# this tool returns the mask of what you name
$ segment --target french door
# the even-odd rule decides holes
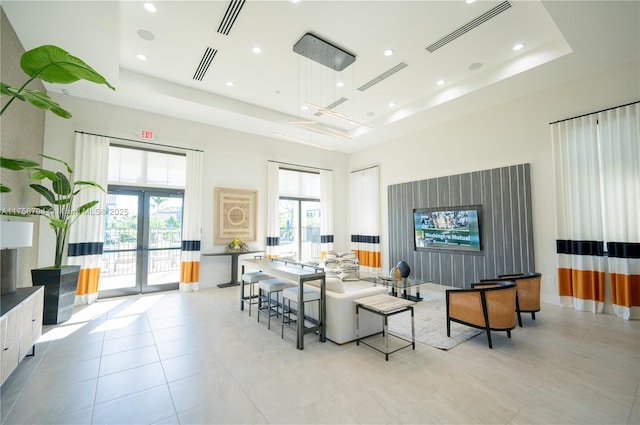
[[[320,201],[314,200],[286,197],[281,197],[279,204],[280,242],[280,255],[292,255],[296,260],[305,261],[320,258]]]
[[[98,289],[100,298],[146,293],[177,289],[179,287],[183,197],[183,191],[163,189],[159,190],[109,186],[107,204],[103,261]]]

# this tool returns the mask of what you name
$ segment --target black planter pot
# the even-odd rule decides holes
[[[48,325],[62,323],[69,319],[72,315],[80,269],[80,266],[64,266],[61,268],[49,268],[31,269],[33,286],[44,286],[44,301],[43,324]]]

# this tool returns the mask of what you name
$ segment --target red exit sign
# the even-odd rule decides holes
[[[141,130],[140,133],[140,138],[147,140],[153,140],[153,132],[148,130]]]

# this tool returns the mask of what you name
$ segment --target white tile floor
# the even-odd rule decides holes
[[[78,309],[70,321],[55,327],[47,327],[33,359],[27,357],[1,388],[1,424],[166,424],[261,423],[408,424],[412,423],[563,424],[640,424],[640,321],[628,322],[609,315],[595,315],[544,305],[535,322],[525,315],[524,327],[515,329],[510,340],[502,332],[494,335],[494,350],[488,348],[484,334],[445,352],[418,343],[415,352],[408,349],[393,354],[386,363],[383,355],[367,347],[318,342],[314,335],[306,335],[304,351],[295,350],[294,331],[288,331],[281,341],[279,325],[270,329],[239,310],[238,287],[208,289],[190,293],[169,292],[155,295],[104,300],[83,309]]]

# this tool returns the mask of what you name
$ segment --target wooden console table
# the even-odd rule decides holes
[[[297,321],[297,348],[301,350],[304,348],[304,334],[319,331],[319,339],[322,343],[326,341],[326,282],[324,269],[300,263],[275,259],[259,258],[247,259],[242,261],[243,274],[246,267],[267,273],[269,275],[298,283],[299,287],[297,306],[299,318]],[[320,304],[318,326],[306,328],[304,319],[304,305],[303,298],[304,294],[303,287],[305,282],[313,281],[316,280],[321,280],[320,291]]]
[[[204,253],[200,255],[205,256],[231,256],[231,278],[229,282],[216,285],[220,288],[222,288],[241,285],[240,284],[237,279],[238,273],[238,258],[240,255],[257,253],[264,252],[262,251],[246,251],[242,252],[238,251],[239,252],[232,252],[210,253]]]

